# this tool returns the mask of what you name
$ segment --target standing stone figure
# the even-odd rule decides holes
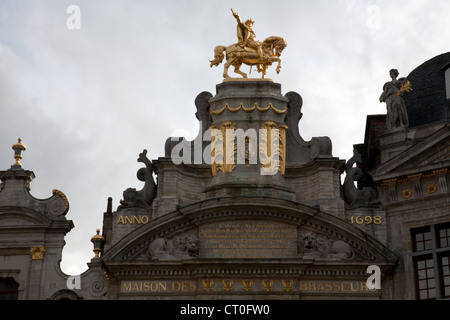
[[[390,71],[391,81],[384,84],[383,88],[383,92],[380,97],[380,102],[386,102],[387,108],[387,115],[386,122],[387,130],[406,129],[409,125],[408,117],[403,96],[404,92],[408,92],[412,91],[411,85],[409,81],[405,78],[396,79],[399,74],[398,69],[391,69]]]

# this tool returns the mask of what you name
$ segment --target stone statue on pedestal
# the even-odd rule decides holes
[[[392,80],[384,84],[382,93],[379,99],[381,103],[382,102],[386,102],[387,108],[387,115],[386,122],[387,130],[404,129],[408,128],[409,124],[408,117],[403,96],[405,92],[409,92],[413,90],[412,89],[410,82],[404,77],[397,79],[399,73],[397,69],[390,69],[390,75]]]
[[[254,21],[250,18],[243,23],[238,13],[232,11],[233,15],[236,19],[238,23],[237,30],[238,43],[228,46],[216,46],[214,50],[214,59],[210,61],[210,66],[218,66],[226,56],[227,61],[224,65],[223,78],[230,78],[228,74],[228,68],[234,65],[234,72],[239,74],[244,78],[248,78],[247,74],[241,71],[240,68],[243,63],[251,66],[256,65],[257,71],[262,73],[262,79],[266,76],[268,67],[274,62],[278,62],[276,70],[278,74],[281,69],[281,61],[280,57],[283,50],[288,44],[282,37],[274,36],[269,37],[262,42],[256,40],[256,36],[253,30]]]

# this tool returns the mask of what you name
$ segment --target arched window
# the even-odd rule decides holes
[[[12,277],[8,277],[6,278],[0,278],[0,300],[18,300],[18,291],[19,285]]]

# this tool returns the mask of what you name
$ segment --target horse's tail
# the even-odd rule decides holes
[[[226,46],[222,46],[218,45],[220,46],[216,46],[214,50],[214,59],[212,60],[210,60],[210,67],[214,66],[218,66],[223,60],[225,56],[223,52],[226,50]]]

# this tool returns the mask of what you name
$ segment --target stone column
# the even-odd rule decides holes
[[[43,262],[45,251],[44,245],[39,247],[31,247],[30,250],[31,257],[30,274],[28,293],[28,300],[37,300],[41,298],[41,294],[40,294],[42,283],[42,276]]]

